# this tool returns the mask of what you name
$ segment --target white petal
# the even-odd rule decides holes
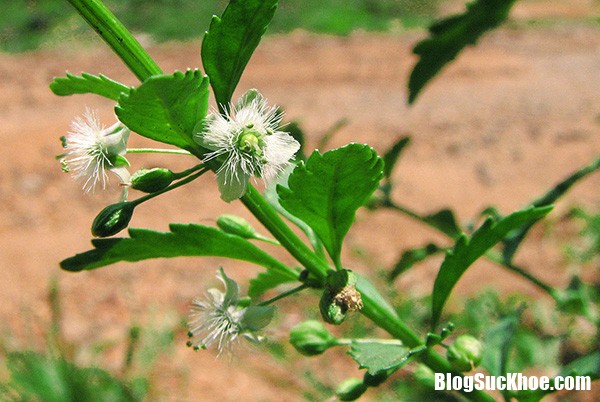
[[[240,169],[238,169],[237,174],[228,174],[227,169],[221,169],[217,174],[218,187],[221,194],[221,197],[224,201],[229,202],[238,199],[244,195],[249,181],[250,176],[246,174]]]

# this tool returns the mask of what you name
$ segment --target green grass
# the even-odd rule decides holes
[[[377,31],[387,31],[393,25],[408,28],[423,27],[434,18],[439,0],[281,0],[268,33],[284,33],[300,28],[311,32],[346,35],[356,30]],[[11,52],[21,52],[61,42],[63,38],[90,38],[94,34],[76,14],[66,0],[0,0],[0,50]],[[199,39],[208,27],[213,14],[221,14],[227,4],[226,0],[104,0],[107,5],[127,27],[135,33],[147,33],[156,41]]]

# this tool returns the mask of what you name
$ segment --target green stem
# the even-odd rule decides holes
[[[286,297],[290,296],[294,294],[307,288],[308,286],[303,284],[287,291],[283,292],[280,294],[268,300],[258,303],[258,306],[266,306]]]
[[[336,340],[338,345],[351,345],[352,343],[359,344],[369,344],[390,345],[403,346],[404,344],[403,342],[397,339],[382,339],[364,338],[356,339],[344,338],[340,338]]]
[[[145,148],[128,148],[126,152],[128,153],[135,154],[150,153],[169,154],[192,155],[191,153],[185,150],[179,149],[167,149]]]
[[[163,74],[160,68],[131,34],[118,20],[110,10],[100,0],[67,0],[98,34],[124,62],[138,79],[142,82],[152,75]]]
[[[311,273],[317,278],[324,279],[328,270],[330,269],[326,261],[318,257],[298,237],[285,223],[271,206],[253,186],[249,184],[247,188],[246,193],[241,199],[244,204],[286,250]]]

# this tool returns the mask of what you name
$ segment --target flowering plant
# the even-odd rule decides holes
[[[333,347],[350,345],[350,355],[366,372],[363,378],[343,382],[337,392],[341,400],[355,400],[369,388],[379,386],[397,371],[415,360],[424,365],[415,376],[430,384],[427,370],[459,377],[482,362],[489,374],[505,375],[509,346],[520,316],[516,308],[494,329],[495,343],[482,347],[480,340],[463,334],[450,346],[446,344],[455,326],[442,324],[444,306],[457,282],[477,258],[485,257],[538,286],[560,306],[598,325],[598,312],[592,304],[583,302],[586,287],[579,283],[565,290],[555,289],[513,263],[513,257],[531,227],[552,210],[552,204],[576,182],[600,168],[600,159],[574,173],[526,208],[504,216],[490,212],[478,229],[467,230],[459,225],[449,209],[423,216],[395,203],[391,195],[391,171],[407,139],[401,139],[382,157],[367,144],[352,143],[323,153],[316,151],[307,157],[301,153],[301,137],[287,132],[280,109],[269,105],[257,90],[251,89],[234,102],[232,97],[245,67],[275,12],[277,0],[231,0],[221,17],[214,17],[202,43],[203,72],[197,69],[166,74],[99,0],[69,0],[142,82],[134,89],[102,76],[85,75],[56,78],[50,86],[56,94],[94,93],[116,101],[117,124],[105,130],[91,112],[74,122],[72,131],[65,139],[64,163],[88,190],[106,182],[106,170],[117,173],[123,186],[147,193],[131,201],[125,190],[118,202],[103,209],[92,223],[93,249],[63,260],[61,268],[71,271],[89,270],[119,262],[182,256],[217,256],[246,261],[265,267],[265,271],[249,282],[248,297],[240,297],[238,284],[221,270],[217,274],[225,290],[210,289],[207,298],[193,300],[189,325],[189,345],[195,349],[216,348],[222,354],[241,338],[257,341],[275,313],[274,302],[304,291],[318,291],[321,296],[318,309],[325,324],[342,325],[350,314],[362,314],[392,337],[384,339],[337,339],[319,320],[301,323],[291,331],[291,342],[302,355],[318,355]],[[391,275],[392,279],[429,255],[446,252],[437,274],[431,298],[430,332],[421,334],[411,328],[365,275],[347,268],[341,250],[358,208],[387,208],[407,215],[447,236],[451,243],[447,248],[433,244],[405,252]],[[169,233],[130,228],[128,237],[108,238],[127,228],[136,206],[195,180],[212,170],[222,199],[227,202],[240,201],[272,235],[273,239],[257,234],[253,227],[239,217],[220,217],[216,227],[196,224],[171,224]],[[514,1],[479,1],[472,4],[464,14],[442,21],[431,29],[432,37],[420,42],[414,50],[420,57],[409,82],[409,100],[413,102],[426,83],[465,46],[504,20]],[[161,168],[139,171],[130,176],[125,156],[129,131],[176,148],[151,151],[197,156],[199,163],[180,173]],[[571,374],[600,378],[598,351],[593,350],[563,368]],[[250,240],[256,240],[281,246],[296,259],[301,268],[289,267]],[[550,390],[514,393],[504,392],[505,399],[538,400]],[[463,397],[476,401],[493,401],[493,397],[483,390],[462,391]],[[267,186],[264,197],[253,185],[250,177],[263,178]],[[263,301],[264,293],[286,287],[279,295]],[[209,95],[211,88],[218,107],[209,112]],[[298,236],[298,231],[305,233],[307,243]],[[298,228],[294,231],[283,217]]]

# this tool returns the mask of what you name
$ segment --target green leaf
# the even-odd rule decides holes
[[[513,341],[517,332],[520,314],[519,311],[515,311],[502,319],[487,331],[484,337],[484,344],[482,360],[482,366],[486,368],[491,375],[500,376],[506,374],[507,370],[507,365]]]
[[[564,180],[559,183],[542,196],[531,203],[534,207],[541,207],[553,204],[575,184],[588,175],[600,169],[600,158],[592,163],[578,170]],[[519,230],[514,232],[503,241],[503,246],[502,255],[505,264],[510,265],[515,254],[519,246],[531,228],[538,220],[523,225]]]
[[[356,210],[364,203],[377,187],[383,173],[383,161],[370,146],[359,144],[351,144],[322,154],[315,151],[304,164],[298,164],[288,179],[288,188],[281,186],[277,187],[281,205],[289,212],[302,220],[310,226],[321,240],[333,260],[338,264],[343,240],[354,220]]]
[[[458,238],[453,250],[448,253],[440,268],[434,284],[432,302],[432,326],[435,327],[440,317],[443,307],[453,288],[460,278],[472,263],[497,243],[507,236],[510,232],[524,225],[541,218],[550,212],[552,205],[538,208],[532,207],[511,214],[498,221],[488,217],[477,231],[472,234],[471,239],[464,235]]]
[[[385,153],[383,157],[384,163],[384,176],[388,179],[390,178],[393,170],[398,159],[402,152],[410,142],[410,137],[406,136],[401,138]]]
[[[129,94],[130,88],[107,77],[101,74],[97,76],[83,72],[80,77],[67,72],[65,77],[55,77],[50,87],[53,93],[59,96],[67,96],[75,94],[81,94],[92,93],[117,101],[122,94]]]
[[[289,275],[285,275],[279,272],[271,270],[267,270],[269,271],[262,272],[256,277],[250,280],[249,284],[248,295],[252,298],[258,297],[267,291],[285,283],[293,282],[299,278],[293,278]]]
[[[409,78],[409,103],[413,103],[422,89],[443,67],[454,59],[466,46],[475,44],[480,37],[487,31],[493,29],[505,21],[515,0],[477,0],[467,5],[467,10],[462,14],[451,16],[436,22],[429,29],[431,36],[418,43],[412,52],[420,57]]]
[[[436,228],[450,237],[456,240],[462,233],[462,231],[455,218],[453,211],[449,209],[443,209],[437,212],[423,217],[423,220],[428,224]]]
[[[120,121],[132,130],[150,139],[169,144],[191,151],[199,151],[200,147],[193,141],[193,136],[198,126],[205,118],[208,110],[208,78],[198,70],[189,70],[185,73],[177,72],[171,75],[156,75],[151,77],[129,93],[121,96],[115,111]]]
[[[423,261],[429,257],[445,250],[432,243],[430,243],[423,247],[411,249],[404,251],[402,255],[390,273],[389,278],[390,280],[394,280],[398,276],[405,272],[417,263]]]
[[[360,368],[364,368],[368,370],[369,374],[376,375],[384,371],[392,369],[397,369],[407,363],[408,359],[411,355],[410,348],[404,345],[373,343],[358,343],[353,340],[349,355],[358,363]]]
[[[216,100],[219,105],[227,106],[231,100],[232,95],[246,66],[267,28],[274,14],[277,4],[277,0],[231,0],[221,18],[214,16],[203,40],[201,52],[203,66],[210,79]]]
[[[225,233],[216,228],[192,224],[170,224],[170,232],[159,232],[146,229],[129,229],[130,238],[93,239],[92,244],[96,248],[61,261],[61,268],[70,271],[89,270],[122,261],[133,262],[155,258],[170,258],[182,256],[213,256],[226,257],[251,262],[265,267],[291,279],[297,279],[297,274],[274,258],[243,238]]]

